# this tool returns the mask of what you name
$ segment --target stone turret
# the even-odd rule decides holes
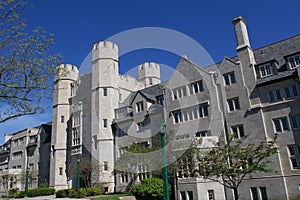
[[[99,42],[93,46],[92,53],[92,109],[91,118],[92,126],[91,130],[92,146],[92,153],[94,161],[98,162],[100,169],[96,173],[100,173],[92,176],[99,176],[101,181],[106,182],[108,192],[113,192],[114,188],[114,179],[112,175],[114,167],[114,151],[113,134],[110,127],[114,118],[114,109],[118,107],[119,103],[119,88],[118,83],[119,79],[118,68],[118,46],[112,42],[107,41],[103,42]]]
[[[151,62],[145,62],[145,63],[138,66],[138,77],[139,81],[145,82],[144,83],[146,87],[157,84],[161,82],[160,71],[160,67],[157,63]]]
[[[67,153],[67,137],[68,121],[70,117],[70,106],[69,99],[72,95],[72,87],[73,83],[78,77],[78,71],[77,67],[70,64],[62,64],[57,67],[57,71],[55,76],[54,85],[53,113],[52,120],[51,150],[50,163],[50,187],[57,189],[67,189],[67,182],[66,161]]]

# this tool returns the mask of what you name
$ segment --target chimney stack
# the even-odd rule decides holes
[[[234,26],[235,33],[237,42],[237,46],[238,45],[236,50],[239,50],[243,48],[247,47],[251,48],[249,40],[248,33],[246,25],[246,21],[240,16],[236,18],[232,20],[232,22]]]

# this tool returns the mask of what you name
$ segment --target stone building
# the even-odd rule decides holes
[[[49,185],[49,174],[50,154],[51,124],[43,124],[40,126],[32,128],[28,128],[15,133],[9,135],[5,135],[5,143],[1,146],[0,157],[0,175],[1,177],[0,192],[6,192],[12,189],[16,189],[20,191],[25,190],[25,181],[26,169],[28,166],[29,174],[29,188],[36,188],[39,186],[45,186]]]
[[[269,199],[300,199],[300,155],[299,128],[300,124],[299,97],[300,34],[255,50],[251,48],[245,20],[239,16],[233,22],[237,43],[237,56],[232,58],[225,57],[222,61],[214,65],[201,68],[186,57],[182,57],[170,79],[164,83],[160,83],[160,66],[152,62],[141,64],[138,68],[138,78],[120,75],[119,68],[118,46],[108,41],[95,44],[92,48],[92,73],[79,76],[77,67],[69,64],[59,65],[55,79],[51,138],[45,137],[45,142],[40,144],[39,148],[44,150],[38,153],[46,152],[42,166],[49,164],[49,174],[45,173],[45,180],[49,177],[49,186],[58,189],[76,187],[76,164],[79,160],[83,168],[89,163],[94,163],[88,178],[91,184],[102,183],[106,192],[125,191],[131,183],[138,183],[144,178],[155,176],[153,172],[161,168],[161,158],[160,151],[149,152],[136,159],[135,168],[131,170],[122,168],[118,164],[127,148],[136,142],[146,147],[159,147],[160,125],[165,122],[167,129],[169,164],[180,157],[180,153],[196,138],[201,138],[202,142],[200,148],[209,149],[225,134],[230,134],[237,138],[241,138],[248,134],[247,140],[253,142],[271,140],[278,134],[277,144],[280,151],[270,158],[273,162],[272,167],[276,172],[269,174],[254,174],[243,182],[239,189],[240,199],[264,200]],[[211,200],[234,199],[232,191],[216,182],[209,181],[201,177],[191,177],[187,172],[187,166],[182,166],[174,175],[176,179],[174,186],[179,193],[173,196],[183,200]],[[3,171],[25,166],[25,149],[30,146],[30,137],[38,133],[37,129],[31,133],[27,131],[12,136],[2,147],[0,153],[0,167]],[[14,142],[25,135],[23,147],[14,147]],[[11,159],[13,155],[20,158],[18,162]],[[21,150],[23,157],[18,154]],[[31,159],[37,159],[33,155]]]

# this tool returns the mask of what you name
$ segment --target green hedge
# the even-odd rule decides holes
[[[63,190],[58,190],[55,194],[57,199],[58,198],[63,198],[68,197],[68,189],[61,189]]]
[[[55,189],[53,188],[35,188],[37,189],[32,189],[28,191],[28,197],[44,196],[53,195],[55,193]]]
[[[76,189],[68,189],[58,190],[55,194],[57,199],[58,198],[64,198],[68,197],[73,198],[83,198],[87,196],[93,196],[100,195],[100,188],[80,188],[79,195],[78,197],[78,193]]]
[[[37,189],[32,189],[28,190],[28,197],[32,197],[43,196],[53,195],[55,193],[55,189],[53,188],[35,188]],[[25,196],[25,192],[23,191],[18,192],[15,190],[13,190],[9,192],[9,198],[23,198]]]

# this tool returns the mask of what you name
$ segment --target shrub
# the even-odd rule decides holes
[[[25,196],[25,191],[21,191],[17,193],[15,193],[14,197],[17,198],[24,198]]]
[[[18,193],[16,189],[11,189],[10,191],[9,189],[8,196],[10,198],[16,197],[14,196]]]
[[[96,188],[86,188],[86,190],[87,194],[85,195],[89,196],[93,196],[100,195],[101,191],[100,192],[100,188],[94,187]]]
[[[44,196],[53,195],[55,193],[55,189],[53,188],[35,188],[37,189],[32,189],[28,191],[28,195],[29,197]]]
[[[145,199],[149,199],[156,200],[164,199],[164,193],[163,180],[155,178],[149,178],[141,181],[141,184],[136,186],[131,187],[131,193],[135,196],[139,198]],[[169,187],[169,191],[171,191],[170,188],[170,184]]]
[[[69,189],[68,192],[68,197],[73,198],[77,198],[78,196],[78,192],[74,189]]]
[[[83,198],[87,196],[87,192],[85,188],[80,188],[79,191],[79,198]]]
[[[39,189],[39,195],[42,196],[46,196],[55,194],[55,189],[53,188],[37,188],[38,191]]]
[[[57,199],[58,198],[64,198],[68,196],[68,189],[61,189],[63,190],[58,190],[55,194]]]

